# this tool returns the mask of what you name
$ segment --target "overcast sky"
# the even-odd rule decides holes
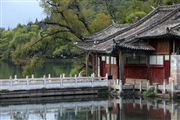
[[[25,24],[31,21],[35,21],[36,17],[39,20],[43,20],[41,19],[45,18],[45,13],[44,15],[43,10],[39,5],[39,0],[0,0],[0,25],[1,29],[2,27],[7,29],[8,28],[15,28],[18,23]]]

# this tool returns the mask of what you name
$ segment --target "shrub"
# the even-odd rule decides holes
[[[150,88],[142,94],[144,95],[142,96],[149,97],[155,97],[155,88],[153,87],[151,88]]]

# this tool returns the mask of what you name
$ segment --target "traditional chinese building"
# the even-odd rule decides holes
[[[180,54],[180,4],[175,5],[167,6],[159,6],[143,18],[133,24],[125,25],[114,24],[103,30],[99,32],[87,37],[84,42],[80,42],[76,43],[76,46],[84,50],[89,54],[91,54],[91,59],[94,73],[98,76],[102,76],[104,77],[106,73],[114,79],[121,79],[124,83],[127,78],[140,79],[145,79],[149,80],[151,84],[154,83],[158,83],[162,84],[165,79],[167,83],[170,76],[170,71],[171,63],[170,65],[171,55]]]

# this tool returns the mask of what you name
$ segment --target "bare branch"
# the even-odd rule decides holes
[[[61,17],[62,20],[64,20],[65,24],[63,23],[64,24],[57,22],[43,22],[48,25],[52,25],[62,27],[68,29],[69,31],[70,32],[79,39],[83,41],[84,41],[84,36],[83,38],[82,34],[78,33],[78,31],[74,30],[73,27],[70,26],[72,26],[67,19],[65,15],[63,10],[59,10],[59,7],[61,6],[54,4],[53,4],[49,2],[48,3],[48,4],[52,4],[52,7],[56,8],[56,10],[53,9],[53,11],[59,13]],[[79,16],[80,17],[78,17],[81,22],[84,23],[85,27],[88,28],[88,26],[85,22],[85,19],[81,19],[83,18]],[[78,9],[79,11],[81,10],[79,9]],[[90,29],[87,30],[90,31]]]
[[[59,7],[59,5],[58,4],[54,4],[49,1],[47,1],[48,4],[54,7]]]
[[[82,15],[80,6],[78,2],[76,1],[75,1],[71,4],[70,4],[68,8],[74,11],[75,13],[78,18],[78,19],[82,24],[83,22],[83,24],[89,33],[91,33],[91,31],[87,22],[84,16]]]
[[[45,39],[43,38],[47,38],[47,37],[55,35],[62,32],[70,32],[67,30],[59,30],[50,34],[48,34],[45,36],[43,36],[43,32],[40,33],[41,37],[42,38],[38,40],[33,43],[30,47],[31,47],[43,40]]]

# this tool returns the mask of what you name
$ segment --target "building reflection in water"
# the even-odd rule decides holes
[[[137,99],[126,99],[118,98],[120,99],[104,100],[83,101],[73,102],[61,102],[41,104],[26,104],[12,105],[0,106],[0,120],[180,120],[179,108],[178,103],[167,101],[149,100],[145,100],[141,98]]]

